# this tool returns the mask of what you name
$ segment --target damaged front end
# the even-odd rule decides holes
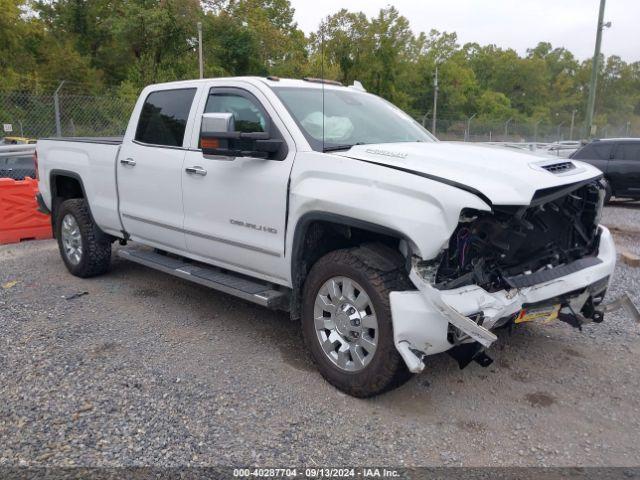
[[[415,260],[409,276],[419,292],[392,292],[391,303],[396,345],[411,371],[422,371],[424,356],[450,350],[462,367],[474,360],[487,366],[490,361],[483,351],[497,339],[491,329],[516,322],[526,309],[551,309],[556,318],[578,327],[588,321],[602,322],[604,312],[597,307],[602,301],[615,265],[615,250],[609,230],[599,225],[604,199],[604,190],[599,180],[591,181],[538,191],[528,206],[493,206],[492,212],[462,211],[458,225],[445,248],[436,259],[428,261]]]
[[[440,290],[449,290],[468,285],[478,285],[490,292],[533,285],[550,277],[544,274],[560,266],[568,266],[590,257],[593,261],[583,261],[575,267],[590,265],[595,259],[600,239],[599,223],[604,199],[604,190],[599,181],[591,181],[581,186],[571,185],[537,192],[530,206],[525,207],[495,206],[491,212],[462,211],[460,222],[440,260],[434,286]]]

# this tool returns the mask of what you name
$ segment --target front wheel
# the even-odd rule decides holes
[[[110,266],[111,252],[111,242],[101,233],[91,217],[86,200],[82,199],[70,199],[63,202],[56,213],[56,235],[61,256],[69,272],[76,276],[84,278],[95,276],[105,273]]]
[[[400,269],[388,272],[382,272],[366,265],[350,250],[338,250],[325,255],[314,266],[306,279],[303,297],[303,311],[302,328],[305,342],[320,372],[326,380],[344,392],[357,397],[370,397],[392,389],[406,382],[412,376],[394,345],[389,298],[389,292],[410,289],[410,283],[405,273]]]

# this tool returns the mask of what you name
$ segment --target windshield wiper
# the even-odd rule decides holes
[[[347,150],[351,149],[353,146],[360,145],[364,145],[364,143],[362,142],[357,142],[359,143],[351,144],[338,145],[332,146],[324,147],[323,152],[329,152]]]

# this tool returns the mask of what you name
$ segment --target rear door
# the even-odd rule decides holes
[[[614,192],[620,196],[628,195],[631,196],[640,196],[640,142],[622,142],[617,145],[615,150],[614,157],[609,166],[610,177],[615,180]]]
[[[182,166],[186,151],[184,146],[190,115],[197,89],[193,88],[182,88],[151,91],[146,98],[139,113],[139,118],[133,139],[125,139],[119,154],[116,167],[117,172],[121,219],[126,231],[135,240],[161,248],[185,251],[185,240],[183,229],[184,214],[182,198]]]

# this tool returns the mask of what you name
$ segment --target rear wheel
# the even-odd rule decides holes
[[[400,269],[388,272],[382,272],[366,265],[349,250],[339,250],[325,255],[314,265],[305,282],[302,328],[305,342],[320,372],[326,380],[344,392],[357,397],[370,397],[392,389],[406,382],[412,376],[394,345],[389,296],[391,291],[412,289],[405,273]]]
[[[111,254],[111,242],[98,228],[92,220],[86,200],[82,199],[70,199],[63,202],[56,213],[56,235],[61,256],[69,272],[76,276],[84,278],[95,276],[105,273],[109,269]]]

